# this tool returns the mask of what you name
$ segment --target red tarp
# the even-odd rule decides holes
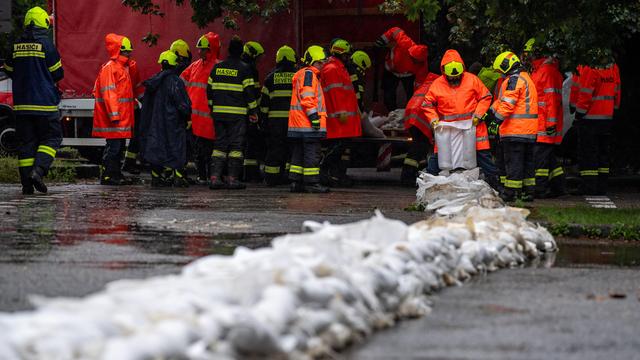
[[[198,55],[194,45],[200,35],[208,31],[220,33],[223,43],[221,56],[226,57],[226,46],[230,37],[237,33],[244,40],[258,41],[264,46],[266,54],[260,64],[261,78],[274,66],[275,53],[280,46],[287,44],[300,51],[300,47],[312,44],[327,45],[332,38],[343,37],[360,47],[370,44],[390,26],[402,26],[414,39],[418,40],[418,23],[410,23],[402,16],[381,15],[376,9],[381,0],[352,0],[348,1],[308,0],[292,0],[290,10],[279,14],[268,22],[258,18],[246,23],[240,23],[240,32],[224,29],[220,19],[204,29],[199,29],[191,22],[192,10],[189,5],[178,7],[170,0],[157,0],[165,17],[136,14],[121,4],[121,0],[88,1],[84,0],[54,0],[53,4],[55,16],[55,38],[65,71],[65,79],[59,84],[66,97],[89,96],[100,66],[108,60],[104,44],[104,36],[111,31],[131,38],[134,48],[133,57],[138,63],[144,80],[159,70],[156,62],[159,54],[168,48],[173,40],[181,38],[190,44],[195,59]],[[160,34],[158,45],[150,48],[140,41],[149,31]]]

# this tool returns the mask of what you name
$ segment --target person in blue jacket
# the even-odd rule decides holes
[[[12,46],[13,52],[12,57],[5,62],[4,71],[12,78],[13,106],[16,117],[16,132],[19,142],[18,154],[20,175],[23,195],[34,194],[34,189],[42,193],[47,193],[47,188],[43,181],[62,142],[62,130],[58,108],[60,93],[56,85],[64,76],[60,55],[49,37],[50,20],[46,11],[36,6],[27,11],[24,21],[25,31]]]
[[[187,163],[186,134],[187,123],[191,115],[191,101],[186,91],[184,82],[179,78],[178,57],[174,52],[169,50],[160,54],[158,62],[162,68],[160,72],[144,82],[146,90],[143,99],[140,129],[142,134],[141,141],[141,157],[151,165],[152,187],[170,186],[181,187],[187,187],[188,183],[184,176],[183,169]]]

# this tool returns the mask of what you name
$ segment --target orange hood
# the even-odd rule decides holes
[[[105,36],[105,43],[107,51],[109,55],[109,58],[113,60],[117,59],[120,54],[120,50],[122,42],[124,36],[119,35],[112,33],[110,33]]]
[[[444,65],[445,65],[453,61],[461,63],[465,69],[466,71],[466,67],[459,53],[455,50],[450,49],[446,51],[442,58],[441,63],[440,69],[442,74],[444,74]]]
[[[218,59],[219,57],[221,43],[220,45],[220,38],[218,34],[213,32],[209,32],[204,35],[208,41],[209,42],[210,50],[207,54],[206,57],[206,61],[208,62],[213,60],[214,61]]]

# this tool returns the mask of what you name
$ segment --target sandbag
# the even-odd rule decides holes
[[[442,122],[435,132],[435,140],[438,147],[438,164],[442,174],[448,174],[451,170],[458,169],[464,169],[469,170],[477,167],[475,142],[476,129],[470,121]]]

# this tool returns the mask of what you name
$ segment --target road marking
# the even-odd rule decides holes
[[[609,197],[605,196],[585,196],[585,199],[589,205],[594,208],[609,208],[614,209],[618,207],[615,204]]]

